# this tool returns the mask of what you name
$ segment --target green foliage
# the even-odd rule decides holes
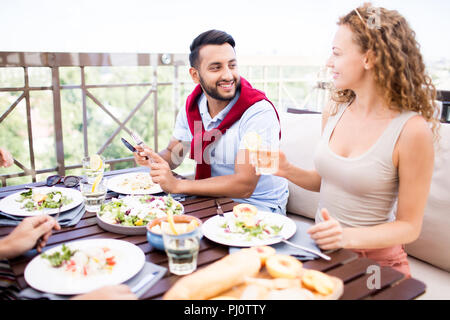
[[[126,127],[137,132],[149,146],[155,148],[155,135],[157,138],[157,149],[161,150],[167,146],[171,137],[178,110],[184,107],[186,98],[195,86],[189,76],[188,67],[179,67],[178,74],[180,85],[177,99],[175,99],[173,82],[175,78],[175,70],[173,66],[160,66],[157,71],[158,86],[156,91],[152,90],[153,71],[152,67],[85,67],[85,81],[90,94],[117,119],[123,122],[150,91],[151,93],[139,109],[126,123]],[[65,166],[80,166],[85,152],[83,126],[83,99],[81,89],[76,87],[81,85],[81,69],[77,67],[61,67],[60,71],[62,123]],[[284,108],[298,104],[306,95],[309,89],[307,85],[294,79],[306,75],[314,79],[318,67],[267,67],[265,71],[263,67],[242,67],[241,74],[257,88],[263,90],[276,106]],[[52,168],[57,168],[54,131],[52,90],[32,90],[30,94],[31,122],[36,170]],[[88,154],[100,153],[108,160],[133,157],[131,153],[120,141],[121,137],[133,141],[125,130],[120,130],[105,148],[104,143],[116,133],[120,125],[91,98],[87,95],[86,100],[87,130],[87,144]],[[5,147],[27,168],[31,167],[28,139],[26,103],[24,98],[14,110],[0,125],[0,146]],[[30,86],[51,86],[51,68],[29,68]],[[13,68],[9,71],[0,70],[0,77],[6,87],[23,87],[23,68]],[[0,97],[0,112],[3,113],[23,92],[5,92]],[[187,159],[174,171],[180,173],[193,172],[195,164],[193,160]],[[6,180],[9,185],[31,182],[31,177],[19,177]],[[145,84],[140,86],[99,88],[88,86],[124,84],[124,83]],[[114,163],[112,169],[121,169],[135,166],[134,161]],[[20,168],[14,166],[10,168],[0,168],[0,174],[22,172]],[[66,169],[66,174],[82,175],[81,168]],[[283,79],[293,79],[291,83],[283,83],[284,88],[280,90],[278,78],[282,75]],[[37,180],[41,181],[56,172],[37,174]],[[155,125],[155,99],[157,99],[157,129]],[[264,85],[263,79],[275,80]]]

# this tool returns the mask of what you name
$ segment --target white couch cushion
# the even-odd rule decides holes
[[[313,159],[315,148],[319,141],[321,134],[321,124],[322,114],[297,114],[280,112],[280,119],[282,135],[280,148],[285,154],[288,160],[293,164],[304,169],[314,169]],[[319,198],[319,193],[305,190],[290,182],[288,185],[290,194],[287,206],[287,211],[293,213],[314,219],[318,204]]]
[[[450,124],[441,124],[440,135],[440,143],[435,152],[435,163],[430,192],[425,211],[421,235],[416,241],[406,246],[407,253],[419,259],[430,263],[445,270],[450,271],[450,257],[448,253],[450,249]],[[313,158],[316,146],[321,136],[321,114],[302,114],[280,113],[280,117],[282,132],[281,149],[286,155],[289,161],[295,165],[307,169],[314,168]],[[307,191],[289,182],[289,188],[290,194],[286,211],[314,219],[319,200],[319,193]]]

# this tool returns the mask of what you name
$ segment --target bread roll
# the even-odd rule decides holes
[[[211,264],[204,268],[182,278],[175,283],[163,297],[166,300],[202,300],[214,297],[225,291],[230,289],[234,286],[243,283],[246,277],[252,277],[257,275],[261,267],[261,263],[259,255],[254,250],[248,249],[243,249],[227,256]]]

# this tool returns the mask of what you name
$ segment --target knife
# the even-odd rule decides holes
[[[133,152],[137,152],[137,151],[128,141],[123,138],[121,138],[122,143],[132,152],[135,153]]]

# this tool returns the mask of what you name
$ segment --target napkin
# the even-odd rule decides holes
[[[297,228],[296,232],[291,238],[287,239],[291,242],[320,252],[320,250],[313,239],[311,239],[309,235],[306,231],[312,226],[307,223],[299,221],[295,221]],[[270,246],[276,250],[278,254],[285,254],[293,256],[302,261],[314,260],[320,257],[312,253],[307,252],[301,249],[296,248],[282,242],[275,244]],[[236,252],[242,248],[230,247],[229,252],[230,253]]]
[[[140,280],[150,273],[154,273],[154,277],[139,290],[135,293],[138,298],[142,297],[146,292],[164,276],[167,271],[167,268],[154,264],[150,262],[145,262],[143,268],[133,277],[124,283],[132,289],[140,282]],[[73,297],[72,295],[58,295],[49,293],[45,293],[34,289],[30,287],[23,290],[19,293],[19,298],[24,299],[34,299],[61,300],[65,300],[69,299]]]
[[[84,204],[80,204],[80,205],[70,210],[66,211],[60,213],[58,220],[59,224],[63,227],[68,227],[76,225],[81,219],[85,212]],[[0,226],[15,226],[19,224],[25,217],[18,216],[14,216],[0,211]]]

